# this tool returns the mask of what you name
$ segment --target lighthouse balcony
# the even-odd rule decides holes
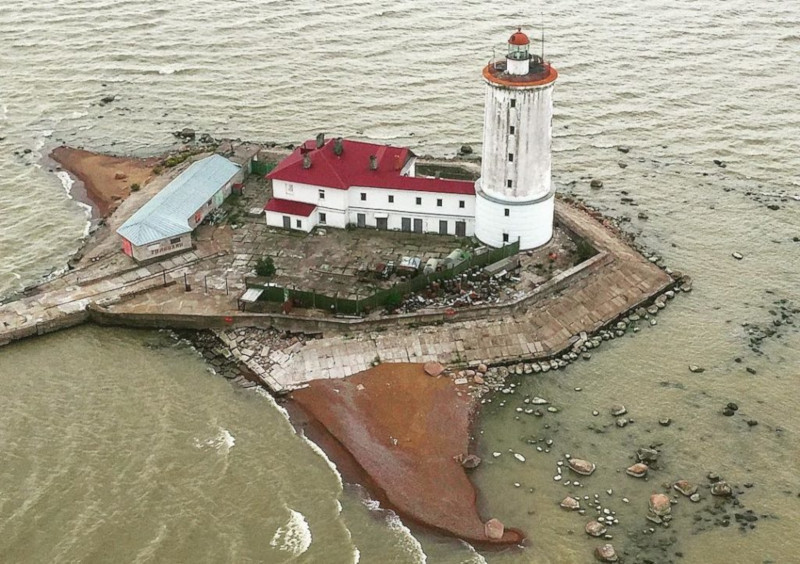
[[[528,74],[514,74],[509,67],[509,61],[505,60],[498,60],[492,62],[484,68],[483,74],[485,79],[493,83],[502,85],[515,87],[538,86],[545,85],[554,82],[558,75],[556,69],[546,62],[542,60],[539,56],[534,55],[530,57]]]

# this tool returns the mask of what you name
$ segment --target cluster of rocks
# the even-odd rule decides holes
[[[800,307],[795,306],[792,301],[785,298],[774,300],[768,312],[772,317],[771,322],[760,324],[743,322],[742,326],[746,331],[749,341],[749,346],[752,351],[758,354],[762,354],[761,347],[764,341],[770,338],[781,339],[786,332],[791,330],[798,331],[798,327],[795,323],[795,317],[800,311]]]
[[[290,355],[300,349],[310,337],[302,334],[282,333],[272,329],[244,328],[196,332],[188,336],[213,368],[217,372],[245,388],[253,387],[260,384],[267,386],[263,378],[273,366],[289,359]]]
[[[395,311],[403,313],[411,313],[426,308],[436,307],[441,308],[452,307],[456,308],[492,304],[496,304],[502,299],[504,291],[506,295],[510,295],[513,291],[507,287],[509,282],[513,281],[512,277],[508,276],[504,278],[489,277],[481,267],[475,267],[454,278],[433,282],[421,291],[407,295]]]
[[[187,127],[179,131],[173,132],[173,136],[185,142],[191,142],[198,141],[198,143],[206,145],[213,145],[217,143],[213,136],[207,133],[198,136],[195,130]]]

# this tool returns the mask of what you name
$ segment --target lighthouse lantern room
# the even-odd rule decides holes
[[[492,61],[483,70],[486,92],[481,176],[475,186],[476,199],[475,234],[484,243],[497,247],[520,240],[520,249],[530,249],[544,245],[551,239],[553,230],[554,190],[551,175],[551,145],[552,91],[558,75],[557,71],[541,57],[530,53],[530,39],[520,29],[509,37],[507,54],[504,61]]]

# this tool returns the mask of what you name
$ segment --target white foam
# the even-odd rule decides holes
[[[56,175],[59,179],[66,194],[69,199],[74,200],[72,193],[72,189],[75,183],[75,181],[69,173],[63,170],[56,172]],[[84,213],[87,218],[84,228],[82,237],[88,236],[91,227],[92,207],[89,205],[78,201],[74,201],[80,208],[84,210]]]
[[[289,552],[293,556],[297,557],[307,551],[312,542],[312,537],[311,530],[303,514],[292,509],[288,508],[290,515],[289,521],[285,525],[278,528],[270,542],[271,546],[285,552]]]
[[[235,437],[226,429],[219,427],[219,433],[213,438],[202,440],[195,438],[194,443],[196,448],[211,448],[223,454],[227,454],[235,445]]]
[[[418,540],[412,535],[410,530],[405,526],[397,515],[391,511],[387,511],[387,515],[386,520],[388,527],[398,535],[401,547],[405,549],[413,559],[412,561],[418,564],[425,564],[427,561],[427,556],[424,552],[422,547]]]
[[[461,543],[470,553],[469,559],[462,560],[462,564],[487,564],[487,562],[483,556],[479,553],[476,550],[473,546],[466,542],[462,540]]]
[[[357,547],[353,546],[353,555],[354,561],[353,559],[353,564],[359,564],[360,560],[360,552]]]

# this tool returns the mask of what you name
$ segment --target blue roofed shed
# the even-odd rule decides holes
[[[142,261],[191,248],[191,233],[209,212],[218,207],[230,193],[232,185],[241,180],[241,167],[220,155],[212,155],[193,163],[128,219],[116,232],[123,238],[123,251],[138,261]]]

